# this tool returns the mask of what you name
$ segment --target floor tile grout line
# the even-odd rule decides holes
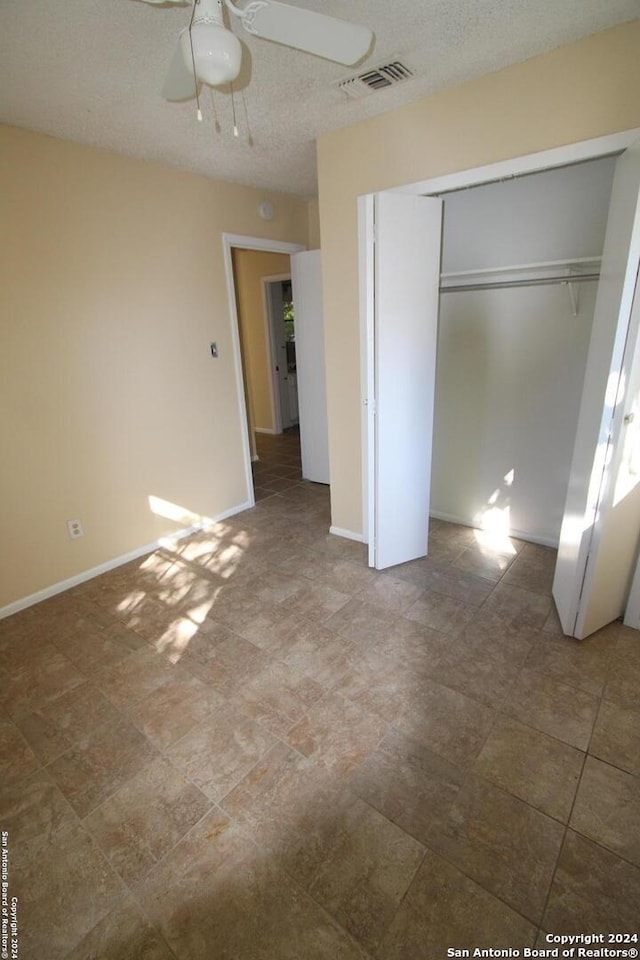
[[[509,797],[523,804],[537,813],[554,822],[564,827],[568,827],[568,822],[550,814],[526,799],[517,795],[502,785],[490,779],[483,774],[476,771],[475,766],[476,762],[492,732],[494,720],[482,745],[473,759],[469,761],[468,766],[462,766],[432,747],[427,748],[438,757],[438,758],[456,768],[462,773],[464,786],[468,786],[469,782],[472,778],[477,778]],[[390,728],[372,753],[379,748],[381,744],[391,730],[410,740],[414,739],[394,723],[390,723]],[[578,751],[583,753],[583,768],[586,755],[583,751]],[[410,834],[419,842],[425,843],[414,835]],[[578,787],[574,794],[574,802]],[[406,832],[406,828],[400,827]]]
[[[606,845],[601,841],[583,832],[575,826],[568,824],[567,829],[582,839],[595,846],[610,856],[632,868],[640,877],[640,863],[632,860],[626,856]]]
[[[634,778],[640,780],[640,774],[635,773],[608,760],[602,758],[597,754],[592,752],[592,745],[602,707],[606,703],[611,703],[623,706],[615,701],[611,701],[605,697],[606,686],[606,682],[599,700],[587,748],[585,752],[587,757],[590,757],[608,766]],[[611,664],[608,665],[610,670]]]
[[[450,863],[451,867],[452,866],[461,873],[468,877],[470,880],[483,889],[492,896],[497,897],[495,898],[503,901],[510,910],[514,910],[514,912],[519,913],[519,911],[515,910],[514,907],[497,895],[487,888],[476,879],[470,875],[460,868],[460,866],[455,863],[447,858],[446,857],[442,857],[442,854],[441,854],[436,851],[432,850],[432,848],[426,843],[424,841],[418,840],[418,838],[409,833],[406,835],[410,836],[419,843],[427,849],[431,850],[431,852],[436,854],[436,856],[439,856],[443,859]],[[139,882],[143,882],[151,871],[153,870],[166,859],[167,859],[172,850],[190,833],[197,825],[198,824],[194,824],[174,845],[171,849],[166,852],[164,856],[151,867],[147,874],[144,875],[146,876],[139,881]],[[221,810],[226,817],[233,820],[224,808],[221,808],[219,804],[221,802],[220,801],[224,800],[224,797],[220,797],[218,801],[212,801],[207,797],[208,801],[209,800],[211,805],[207,811],[198,823],[200,823],[211,811],[214,807],[216,807]],[[376,809],[378,813],[391,823],[393,823],[397,828],[401,830],[405,833],[407,833],[407,831],[402,827],[398,824],[395,823],[395,821],[391,820],[384,814],[376,808],[372,806],[372,809]],[[102,851],[101,847],[97,842],[91,833],[91,832],[86,826],[80,818],[79,818],[81,823],[92,837],[92,838],[97,845],[98,848],[101,852],[103,856],[106,856]],[[112,868],[117,875],[120,881],[124,884],[126,888],[129,893],[133,894],[133,892],[131,888],[126,883],[115,870],[116,869],[112,867]],[[242,777],[240,779],[236,785],[229,790],[227,794],[224,795],[228,797],[228,793],[230,793],[235,787],[239,785],[239,784],[245,777],[249,775],[249,772]],[[333,918],[335,922],[340,922],[331,914],[330,914]],[[258,760],[252,769],[254,769],[260,761]],[[531,922],[528,917],[523,918],[527,920],[527,922]],[[409,887],[408,886],[405,892],[405,897],[407,892],[409,888]],[[471,772],[470,770],[466,772],[468,776]],[[75,816],[78,817],[78,815],[73,811]],[[501,791],[504,792],[508,794],[509,796],[508,791]],[[109,859],[107,858],[106,857],[108,863],[110,863]],[[143,910],[143,915],[147,916],[146,915]],[[237,825],[241,828],[240,824]],[[310,758],[304,758],[308,760]],[[367,800],[363,802],[367,803]],[[423,858],[421,859],[424,859],[424,855],[423,853]],[[322,906],[322,903],[318,905]],[[533,809],[538,809],[534,807]],[[565,831],[565,836],[566,834],[566,829]],[[415,879],[415,875],[414,873],[414,877]],[[544,913],[543,911],[543,915],[544,917]],[[273,746],[272,748],[269,749],[273,749]],[[367,805],[371,806],[370,804]],[[522,914],[519,915],[523,916]],[[287,746],[289,746],[288,743]],[[236,822],[235,819],[234,822]],[[147,919],[149,919],[148,916]],[[417,874],[417,869],[416,872]]]
[[[640,780],[640,774],[629,770],[600,756],[596,753],[589,751],[586,758],[590,758],[636,780]]]
[[[475,770],[475,764],[484,746],[473,760],[470,772],[474,776],[498,790],[502,793],[523,804],[532,810],[549,820],[560,825],[564,828],[568,827],[568,822],[545,811],[530,801],[514,793],[503,785],[492,780]],[[583,757],[582,770],[586,759],[586,753]],[[574,795],[574,802],[579,784],[579,780]]]
[[[126,896],[130,891],[124,880],[115,868],[91,830],[77,812],[69,801],[53,778],[49,775],[50,781],[61,795],[75,822],[75,828],[81,830],[88,836],[97,852],[107,866],[109,871],[114,877]],[[66,955],[71,955],[84,938],[91,933],[113,910],[107,910],[100,918],[77,942]],[[64,826],[60,829],[65,830]],[[152,926],[155,931],[156,928]]]
[[[566,825],[562,848],[563,850],[566,839],[569,830],[591,842],[627,863],[637,868],[640,866],[604,844],[585,834],[575,826],[571,824],[573,813],[582,781],[588,758],[594,756],[591,752],[591,745],[596,728],[600,710],[604,701],[604,687],[603,692],[599,698],[598,705],[592,726],[589,742],[587,748],[584,753],[584,758],[577,787],[575,793]],[[608,765],[626,774],[626,771],[612,764]],[[559,856],[554,873],[554,880],[560,857]],[[551,886],[547,899],[547,903],[551,892]],[[545,912],[546,914],[547,905],[545,905]],[[598,761],[607,763],[607,761]]]
[[[155,861],[145,874],[134,885],[130,885],[121,875],[112,862],[93,833],[88,825],[81,821],[85,830],[118,880],[125,893],[125,897],[131,898],[140,912],[151,928],[168,948],[171,955],[180,960],[165,939],[161,931],[151,919],[142,906],[135,893],[135,887],[146,881],[150,873],[172,853],[175,848],[185,837],[190,832],[210,814],[215,804],[212,802],[210,806],[200,819],[171,847],[159,861]],[[102,922],[103,917],[98,923]]]
[[[540,925],[544,924],[544,922],[548,907],[556,876],[564,849],[571,819],[582,780],[582,777],[586,763],[587,755],[585,751],[578,781],[566,823],[564,825],[564,830],[562,839],[555,862],[543,909],[541,916]]]
[[[457,863],[449,857],[434,849],[428,841],[424,845],[429,853],[442,860],[476,886],[492,897],[500,902],[512,912],[519,916],[523,919],[535,929],[538,925],[538,921],[532,920],[511,904],[502,896],[489,888],[471,874],[465,870],[461,864]]]
[[[126,708],[123,708],[119,711],[125,715],[125,718],[127,716],[126,713]],[[302,718],[299,719],[299,720],[292,724],[291,730],[293,727],[293,726],[297,725],[298,721],[299,723]],[[489,739],[488,738],[489,735],[490,737],[490,732],[492,731],[489,731],[488,735],[487,733],[487,738],[485,739],[485,743],[486,743],[486,739]],[[156,748],[155,747],[155,746],[152,742],[151,746],[155,749],[158,749]],[[107,798],[104,798],[106,799],[102,802],[106,802],[108,798],[109,800],[110,798],[111,797]],[[144,731],[140,730],[141,734],[144,735]],[[496,720],[494,718],[494,722],[493,725],[495,725]],[[256,763],[258,762],[260,761],[256,761]],[[536,809],[539,809],[537,808],[533,807]],[[272,731],[268,731],[271,732],[272,734]],[[308,708],[311,709],[311,708],[312,707]],[[120,789],[120,788],[121,787],[117,788]],[[282,741],[285,742],[287,741]],[[116,709],[118,709],[117,707]],[[266,729],[268,729],[267,727]],[[479,752],[481,752],[480,750]],[[339,682],[339,681],[338,680],[338,682]],[[321,699],[322,699],[322,698],[321,697]],[[308,711],[307,710],[307,712],[308,712]],[[306,714],[305,713],[305,715],[306,715]],[[130,719],[130,718],[129,717],[129,719]],[[383,717],[383,719],[384,719],[384,718]],[[197,725],[197,724],[196,723],[196,725]],[[493,726],[492,727],[493,729]],[[139,729],[139,728],[138,727],[138,729]],[[534,727],[534,729],[535,729],[535,728]],[[386,735],[386,734],[385,733],[385,735]],[[483,743],[483,745],[484,745],[484,744]],[[72,748],[71,747],[71,749],[72,749]],[[482,748],[481,747],[481,749],[482,749]],[[121,786],[122,786],[122,785],[121,784]],[[197,786],[197,785],[196,784],[196,786]],[[116,790],[116,792],[117,792],[117,791]],[[521,798],[520,797],[520,799],[521,799]],[[525,802],[526,802],[526,801],[525,800]],[[541,810],[541,812],[542,812],[542,811]]]
[[[522,666],[543,677],[549,678],[559,684],[563,685],[592,697],[593,699],[600,700],[602,695],[592,693],[584,688],[574,683],[569,679],[559,679],[556,673],[546,672],[542,669],[528,665],[527,660]],[[551,635],[549,637],[550,641],[562,639]],[[565,636],[564,639],[571,639]],[[542,635],[545,631],[540,631]]]
[[[156,755],[145,762],[142,767],[130,776],[111,791],[97,804],[93,806],[84,814],[77,814],[82,822],[93,813],[97,809],[110,800],[121,790],[160,756],[159,752],[154,748],[152,744],[148,742],[147,738],[145,737],[149,746]],[[116,724],[121,717],[116,720],[108,722],[105,727]],[[56,779],[50,774],[61,792],[64,792]],[[64,753],[63,757],[72,750],[77,749],[77,744]],[[57,758],[57,760],[51,762],[47,767],[51,765],[61,758]]]
[[[284,865],[281,868],[285,874],[293,884],[315,903],[334,923],[338,925],[351,940],[365,953],[367,957],[373,960],[373,956],[365,945],[360,942],[341,922],[321,901],[317,899],[311,889],[313,881],[311,879],[307,886]],[[242,833],[258,850],[261,849],[257,841],[247,830],[244,824],[222,807],[221,809],[223,813]],[[317,870],[321,869],[321,864],[319,864]],[[313,879],[318,875],[314,872]],[[309,758],[302,757],[307,761]]]
[[[577,746],[574,744],[542,729],[527,721],[508,713],[504,708],[506,704],[498,709],[499,716],[519,724],[534,732],[539,734],[563,746],[568,747],[582,754],[586,754],[587,750]]]
[[[407,885],[405,890],[392,915],[389,922],[386,926],[378,941],[377,948],[381,947],[388,933],[391,928],[396,917],[400,911],[419,872],[426,859],[428,851],[428,847],[422,841],[418,841],[416,837],[412,837],[423,847],[422,856]],[[393,820],[388,821],[399,827]],[[410,838],[411,834],[407,834]]]
[[[504,787],[500,787],[500,785],[496,784],[492,784],[502,790],[503,790],[503,792],[515,797],[525,803],[529,806],[533,807],[533,809],[537,810],[542,813],[551,818],[556,820],[556,822],[560,822],[564,825],[563,821],[560,821],[556,818],[552,817],[548,814],[545,814],[545,812],[540,810],[539,808],[532,804],[529,804],[527,801],[520,797],[518,797],[514,794],[511,793],[511,791],[505,790]],[[105,798],[98,806],[98,807],[92,809],[86,816],[88,816],[93,813],[95,809],[97,809],[105,803],[115,795],[115,793],[119,792],[119,790],[123,788],[126,784],[122,784],[118,786],[118,787],[114,792],[114,793],[109,795],[109,797]],[[282,739],[283,738],[278,737],[278,739],[288,747],[291,749],[296,749],[291,747],[291,746],[287,741]],[[241,777],[237,784],[236,784],[230,788],[231,789],[227,792],[231,792],[244,778],[245,777]],[[127,780],[127,784],[131,778],[132,779],[140,773],[142,771],[138,771],[138,773],[132,775],[132,777]],[[380,741],[379,740],[378,746],[387,735],[388,731],[383,735],[383,736]],[[251,769],[253,770],[260,762],[259,758]],[[151,764],[155,760],[150,760],[146,765],[145,763],[145,767]],[[200,791],[198,792],[202,792],[198,786],[197,784],[193,783],[193,785]],[[490,730],[484,742],[486,743],[486,739],[490,736]],[[483,748],[480,748],[479,752],[478,750],[478,756],[479,754]],[[482,779],[487,780],[487,778],[483,777],[480,775]],[[223,799],[225,798],[221,797],[218,802]],[[493,783],[493,781],[489,781],[487,782]],[[144,735],[143,731],[140,732]],[[175,768],[174,764],[171,765]],[[229,794],[225,794],[226,797]],[[574,802],[575,800],[575,794],[574,796]],[[493,724],[492,726],[491,730],[492,729],[493,729]],[[494,723],[495,725],[495,721],[494,719]],[[374,750],[376,749],[378,748],[374,748]],[[296,724],[292,725],[295,726]],[[156,758],[153,759],[157,759],[157,756]],[[477,772],[476,775],[478,775]],[[269,748],[272,749],[274,748]],[[584,762],[583,765],[584,767]],[[192,782],[194,781],[189,781]],[[80,818],[83,819],[85,818]]]
[[[277,739],[284,743],[287,743],[287,747],[289,750],[294,749],[296,748],[292,748],[290,744],[288,744],[287,742],[277,735],[275,735]],[[124,712],[123,708],[117,708],[120,715],[125,716],[127,715]],[[327,552],[326,557],[327,555],[327,558],[331,557],[331,559],[335,559],[334,557]],[[501,702],[500,706],[498,709],[501,711],[503,706],[504,706],[504,702]],[[497,722],[496,717],[494,714],[493,725]],[[593,730],[595,726],[595,722],[592,728],[592,732],[591,736],[593,736]],[[490,729],[487,734],[487,739],[490,735]],[[339,681],[340,680],[336,681],[336,686],[339,685]],[[313,705],[312,704],[309,708],[310,711],[313,707]],[[477,879],[476,881],[475,879],[474,883],[478,883]],[[524,669],[523,668],[521,665],[520,670]],[[398,824],[399,829],[403,829],[401,826],[400,828]],[[259,760],[255,762],[259,764]],[[565,828],[565,834],[564,834],[566,837],[566,830]],[[614,853],[614,857],[618,855]],[[503,715],[502,714],[500,711],[499,715]],[[480,607],[483,605],[481,604],[478,606]],[[565,741],[558,741],[562,743]],[[498,787],[498,789],[504,789],[499,787]],[[457,867],[455,868],[459,870],[459,867]],[[141,731],[143,734],[144,736],[144,733],[145,732]],[[353,594],[350,594],[350,596],[353,596]],[[286,736],[286,734],[283,734],[283,736]],[[492,896],[495,896],[495,894],[492,894]],[[539,631],[539,635],[541,632],[542,631]],[[578,748],[572,747],[575,749],[577,749]],[[600,699],[602,702],[602,697]],[[299,720],[296,722],[300,722],[300,720]],[[535,808],[533,809],[539,809],[537,808],[533,807]],[[542,730],[541,733],[544,733]],[[510,792],[508,791],[503,791],[506,792]],[[480,883],[479,886],[482,886]],[[495,589],[495,587],[491,589]],[[509,909],[513,909],[512,907]],[[345,559],[343,558],[342,558],[340,559]],[[149,642],[147,641],[146,641],[147,643]],[[260,722],[258,721],[257,721],[255,722]],[[493,729],[493,728],[494,727],[490,728]],[[549,736],[548,733],[547,736]],[[152,745],[155,746],[155,744]],[[573,746],[571,745],[570,745],[568,746]],[[522,799],[520,798],[519,798],[517,799]],[[524,801],[522,802],[527,802],[525,801]],[[605,848],[603,849],[608,849],[606,848]],[[491,590],[490,593],[492,592]],[[486,744],[486,739],[485,742]],[[584,768],[584,763],[583,766]],[[575,802],[575,797],[574,800]]]

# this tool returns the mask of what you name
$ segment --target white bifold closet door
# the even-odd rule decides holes
[[[582,639],[624,613],[637,552],[640,526],[640,468],[636,419],[639,415],[640,367],[639,350],[640,298],[636,292],[640,254],[640,142],[623,152],[616,166],[591,339],[553,588],[553,593],[564,633]]]
[[[367,400],[370,423],[369,564],[381,569],[424,556],[428,548],[430,486],[442,218],[441,199],[386,193],[373,195],[373,229],[369,240],[373,244],[374,284],[371,320],[375,328],[368,340],[375,347]]]
[[[302,468],[303,478],[326,485],[330,483],[324,336],[321,257],[320,250],[295,253],[290,257],[295,321],[297,381]]]

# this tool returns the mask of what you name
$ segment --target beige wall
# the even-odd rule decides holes
[[[6,238],[0,269],[3,308],[0,350],[0,602],[2,606],[142,546],[186,524],[192,515],[215,516],[243,502],[246,495],[229,311],[223,262],[221,232],[307,243],[308,202],[216,181],[16,129],[0,127],[0,193]],[[184,518],[174,522],[151,512],[150,495],[185,508]],[[259,218],[258,205],[266,198],[276,206],[277,216],[269,225]],[[86,537],[69,541],[65,521],[81,519]],[[209,342],[217,340],[220,359],[210,358]]]
[[[271,431],[275,429],[272,407],[270,364],[262,281],[263,277],[290,274],[290,259],[288,255],[251,250],[233,249],[233,259],[239,321],[240,325],[251,423],[253,428]]]
[[[640,126],[640,21],[635,21],[359,124],[324,135],[317,144],[322,238],[332,506],[332,524],[356,532],[362,531],[361,481],[357,223],[356,199],[359,195]]]
[[[308,228],[309,232],[308,249],[319,249],[321,246],[320,225],[319,202],[318,197],[308,200]]]

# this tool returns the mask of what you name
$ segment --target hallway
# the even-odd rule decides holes
[[[294,427],[279,435],[256,433],[255,436],[258,459],[252,465],[256,503],[276,493],[280,493],[297,485],[302,481],[299,427]]]

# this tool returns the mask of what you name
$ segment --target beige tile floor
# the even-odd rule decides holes
[[[256,468],[257,508],[0,622],[2,778],[0,822],[9,833],[11,894],[19,896],[22,960],[271,960],[419,960],[440,960],[449,948],[545,946],[544,934],[634,930],[640,900],[640,636],[616,623],[581,643],[561,637],[550,599],[553,551],[517,541],[493,542],[464,527],[434,521],[430,557],[381,574],[368,570],[362,545],[330,536],[328,490],[301,480],[296,437],[260,438],[261,459]]]

